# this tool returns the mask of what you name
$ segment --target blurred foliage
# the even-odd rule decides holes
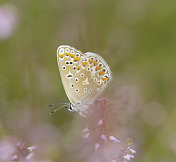
[[[138,161],[150,162],[163,161],[174,161],[176,158],[176,151],[174,152],[171,147],[173,136],[176,138],[176,99],[175,101],[176,93],[176,52],[176,20],[176,1],[170,0],[166,1],[162,0],[158,1],[154,0],[110,0],[106,1],[94,0],[63,0],[53,0],[47,1],[41,0],[33,1],[15,0],[13,1],[1,0],[0,5],[7,3],[14,5],[17,11],[18,17],[18,24],[12,35],[8,38],[0,41],[0,138],[9,133],[19,134],[18,130],[10,125],[15,121],[11,121],[16,112],[20,111],[24,112],[29,110],[34,112],[33,121],[39,123],[44,121],[53,123],[61,131],[67,132],[74,115],[73,113],[68,113],[65,109],[61,110],[51,118],[49,114],[50,109],[46,106],[52,103],[68,102],[60,79],[56,58],[56,50],[58,45],[65,44],[70,45],[84,52],[89,51],[101,54],[110,65],[115,83],[120,78],[124,78],[125,83],[137,86],[140,90],[144,103],[156,102],[162,105],[166,114],[166,119],[161,125],[154,127],[146,124],[140,114],[138,114],[138,121],[144,124],[142,128],[143,134],[143,142],[141,146],[143,151],[138,156]]]

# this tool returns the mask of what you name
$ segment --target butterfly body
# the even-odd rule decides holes
[[[102,57],[97,54],[89,52],[83,54],[83,53],[76,49],[67,45],[62,45],[58,47],[57,52],[57,60],[60,73],[63,86],[70,102],[70,104],[68,110],[71,111],[82,111],[84,112],[89,106],[89,105],[93,103],[95,99],[104,89],[111,79],[111,73],[110,69],[108,65]]]

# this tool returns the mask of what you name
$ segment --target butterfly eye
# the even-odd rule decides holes
[[[80,80],[77,78],[74,80],[77,82]]]
[[[65,66],[62,67],[64,71],[66,68]]]
[[[84,88],[84,92],[87,92],[87,88]]]

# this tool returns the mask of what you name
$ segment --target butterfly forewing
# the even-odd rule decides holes
[[[82,55],[81,52],[69,46],[67,46],[61,45],[63,46],[59,46],[57,50],[57,57],[58,65],[61,77],[62,83],[64,87],[66,93],[71,103],[75,104],[76,102],[75,96],[73,95],[71,95],[73,87],[73,83],[74,73],[75,75],[77,65],[81,59]]]

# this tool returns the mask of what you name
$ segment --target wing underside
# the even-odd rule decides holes
[[[104,89],[108,83],[111,79],[111,73],[110,69],[108,65],[102,57],[97,54],[92,53],[88,52],[84,54],[83,54],[79,51],[69,46],[59,46],[57,52],[57,59],[61,77],[64,88],[67,95],[70,101],[73,105],[75,105],[80,104],[78,105],[87,104],[91,104],[94,100]]]

